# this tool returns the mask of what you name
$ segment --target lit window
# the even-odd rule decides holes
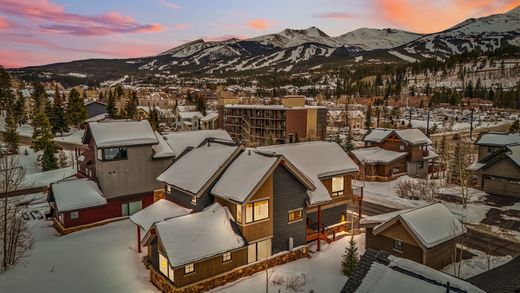
[[[343,176],[339,176],[337,177],[333,177],[332,180],[332,195],[335,196],[340,196],[344,194],[344,178]]]
[[[269,218],[269,201],[267,200],[264,200],[256,202],[247,204],[246,207],[246,223],[249,223]]]
[[[125,147],[116,147],[114,148],[107,148],[103,149],[103,160],[105,161],[118,160],[127,159],[127,148]]]
[[[236,221],[240,223],[242,223],[242,205],[236,205]]]
[[[70,218],[71,220],[78,219],[79,217],[79,212],[77,211],[74,211],[70,212]]]
[[[302,209],[298,209],[300,210],[296,210],[290,211],[288,213],[288,221],[290,222],[294,222],[302,219]]]
[[[403,242],[399,240],[394,240],[393,243],[393,250],[400,252],[403,252]]]
[[[185,274],[188,274],[194,272],[194,264],[192,263],[185,266]]]
[[[192,203],[194,205],[198,204],[197,203],[197,197],[196,196],[192,196],[191,204]]]
[[[248,203],[247,205],[246,203],[246,219],[246,223],[249,223],[253,222],[253,204]]]
[[[167,192],[171,194],[171,186],[167,185]]]
[[[224,253],[223,256],[223,262],[226,262],[231,260],[231,252],[226,252],[228,253]]]
[[[168,262],[167,258],[160,253],[159,254],[159,265],[160,271],[163,275],[168,276]]]
[[[341,223],[345,223],[346,221],[346,215],[347,214],[343,213],[341,215]]]

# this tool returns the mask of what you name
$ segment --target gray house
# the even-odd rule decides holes
[[[91,102],[89,102],[85,104],[86,110],[87,108],[88,118],[92,118],[96,116],[98,116],[102,114],[106,114],[107,112],[106,107],[107,105],[101,102],[95,101]]]
[[[516,144],[520,143],[520,134],[517,133],[513,134],[497,132],[481,132],[477,138],[474,144],[478,146],[478,159],[482,160],[489,155],[494,153],[498,151],[503,147],[507,145]]]

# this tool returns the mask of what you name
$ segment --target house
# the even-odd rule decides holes
[[[245,253],[244,258],[238,266],[255,265],[255,271],[263,269],[261,264],[265,259],[281,257],[285,262],[305,256],[308,242],[320,240],[331,242],[335,239],[336,232],[348,231],[347,209],[354,208],[356,197],[352,189],[351,178],[359,169],[337,143],[327,142],[312,142],[257,148],[249,148],[228,140],[209,137],[194,148],[189,148],[164,172],[156,179],[166,185],[166,199],[186,208],[193,210],[194,214],[203,213],[216,205],[223,207],[229,212],[236,233],[241,235],[245,241],[244,248]],[[211,270],[220,274],[235,269],[235,265],[227,267],[223,265],[219,266],[213,261],[215,267]],[[180,282],[184,286],[200,281],[199,277]],[[210,277],[202,266],[202,276]],[[286,258],[287,254],[295,254],[290,258]],[[163,279],[169,275],[163,274]]]
[[[350,293],[354,292],[367,293],[408,292],[436,292],[440,293],[445,292],[453,292],[484,293],[485,292],[474,285],[464,280],[449,275],[418,263],[391,255],[386,252],[368,249],[361,258],[353,274],[348,280],[340,293]]]
[[[204,129],[213,130],[218,128],[218,117],[219,117],[217,112],[210,112],[200,120],[201,124],[201,128]]]
[[[520,256],[518,256],[507,263],[475,276],[474,276],[467,280],[486,292],[501,293],[513,292],[517,291],[520,287],[520,270],[517,268],[520,268]]]
[[[361,220],[360,225],[366,228],[366,247],[372,249],[385,251],[393,255],[411,260],[439,270],[452,263],[456,257],[456,244],[458,237],[464,234],[466,230],[462,223],[441,203],[438,203],[411,210],[405,210],[369,217]]]
[[[90,118],[101,115],[101,114],[105,114],[107,113],[106,106],[108,106],[104,103],[97,101],[93,101],[85,104],[86,110],[87,108],[88,118]]]
[[[200,120],[204,117],[202,113],[198,111],[194,111],[192,112],[178,112],[178,113],[175,117],[176,129],[178,130],[182,130],[186,131],[191,130],[196,130],[200,129]]]
[[[369,181],[376,180],[392,180],[398,176],[406,174],[406,159],[409,153],[387,150],[377,147],[369,147],[353,150],[351,151],[352,157],[361,170],[360,175],[360,179]]]
[[[328,109],[323,106],[309,106],[305,105],[305,96],[285,96],[281,105],[255,105],[235,104],[237,99],[221,99],[219,107],[219,128],[224,129],[229,132],[233,139],[237,141],[244,141],[252,146],[283,143],[289,143],[303,141],[325,140],[326,136],[327,116]]]
[[[152,282],[165,292],[173,292],[168,287],[173,286],[176,290],[186,286],[239,267],[246,264],[248,255],[247,244],[236,228],[231,214],[228,209],[216,203],[200,212],[173,218],[154,224],[144,237],[142,242],[143,246],[149,247],[148,259]]]
[[[435,160],[439,157],[430,147],[432,143],[430,139],[421,131],[418,129],[407,129],[399,130],[379,128],[375,128],[368,131],[363,140],[365,144],[365,147],[378,147],[385,150],[397,152],[408,152],[406,168],[407,175],[413,177],[426,177],[427,175],[435,170]]]
[[[516,144],[520,144],[520,134],[518,133],[511,134],[507,133],[493,132],[481,132],[475,141],[475,143],[478,147],[478,161],[482,160],[486,157],[498,151],[503,147],[507,145]]]
[[[148,121],[112,121],[108,122],[90,122],[85,131],[82,141],[87,147],[77,159],[78,175],[96,182],[109,207],[97,210],[98,215],[94,220],[105,220],[125,216],[129,216],[149,205],[164,192],[163,185],[155,181],[156,177],[166,169],[173,161],[174,153],[162,137],[153,131]]]
[[[479,180],[477,185],[485,192],[492,194],[515,197],[520,197],[520,144],[512,144],[503,146],[490,152],[486,150],[482,150],[483,158],[477,162],[469,166],[469,170],[474,172]],[[483,147],[480,145],[479,149]]]

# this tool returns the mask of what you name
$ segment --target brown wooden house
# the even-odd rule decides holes
[[[382,250],[399,257],[406,258],[439,270],[450,264],[456,260],[456,242],[458,237],[465,233],[466,230],[462,223],[445,207],[441,203],[437,203],[424,207],[412,210],[405,210],[367,218],[361,221],[361,225],[366,228],[366,247],[375,250]]]
[[[359,175],[361,180],[376,181],[383,181],[396,178],[402,175],[406,175],[406,167],[407,163],[406,160],[408,153],[404,152],[398,152],[387,150],[377,147],[371,147],[367,148],[363,148],[354,150],[351,152],[351,156],[359,167],[361,171]]]

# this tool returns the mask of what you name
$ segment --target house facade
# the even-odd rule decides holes
[[[392,180],[402,175],[407,174],[407,163],[406,159],[409,153],[403,152],[390,151],[377,147],[369,147],[353,150],[351,153],[352,157],[361,170],[358,176],[361,180],[372,181],[381,181]]]

